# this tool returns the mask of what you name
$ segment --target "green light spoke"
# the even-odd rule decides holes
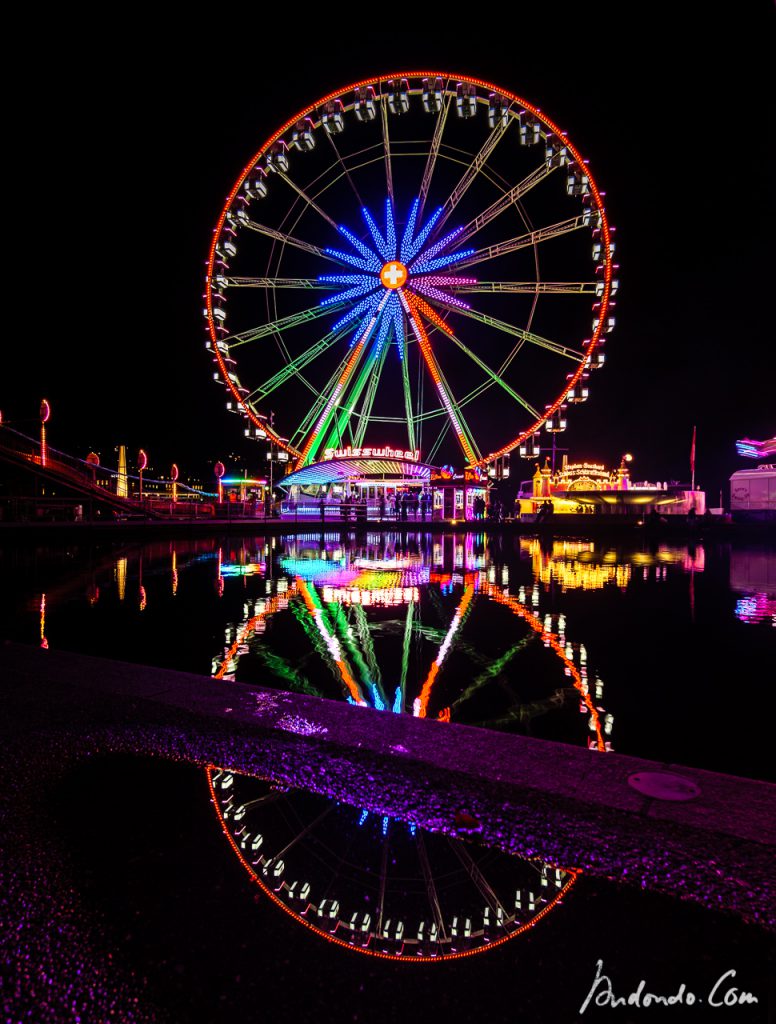
[[[347,364],[350,353],[346,353],[324,387],[308,410],[299,426],[292,434],[291,446],[297,448],[303,439],[307,435],[327,404],[330,392],[334,389]]]
[[[403,712],[406,705],[406,681],[409,663],[410,648],[413,631],[413,621],[415,606],[415,601],[409,601],[405,621],[405,626],[403,640],[401,670],[399,686],[401,693],[401,708]]]
[[[372,372],[363,405],[360,413],[359,424],[355,436],[354,443],[355,447],[362,447],[369,422],[380,378],[390,346],[385,344]]]
[[[371,678],[371,682],[378,688],[380,696],[384,704],[388,705],[382,686],[382,677],[375,653],[373,640],[370,630],[365,610],[361,604],[352,605],[356,626],[356,630]]]
[[[547,227],[535,230],[502,242],[479,249],[469,256],[463,258],[456,263],[456,271],[466,267],[544,242],[587,226],[584,217],[580,215]]]
[[[441,446],[448,432],[451,425],[449,419],[445,419],[437,439],[426,457],[426,461],[433,464],[434,457]]]
[[[351,443],[356,443],[351,423],[355,407],[361,397],[375,365],[376,358],[374,349],[365,361],[353,383],[350,387],[347,399],[344,394],[334,411],[336,418],[336,422],[331,428],[324,447],[341,446],[346,428],[351,431]]]
[[[579,363],[584,361],[585,357],[584,353],[542,337],[470,308],[466,310],[451,306],[449,308],[464,316],[468,317],[486,325],[518,338],[523,342],[528,342]],[[446,305],[440,301],[438,305]]]
[[[327,316],[335,310],[343,309],[347,306],[347,302],[337,302],[325,307],[317,305],[252,329],[226,337],[224,341],[229,345],[230,349],[239,347],[250,342],[255,341],[276,333],[281,333],[294,327]]]
[[[415,422],[412,405],[412,396],[409,377],[408,356],[406,351],[404,357],[401,361],[402,365],[402,377],[406,416],[408,436],[409,449],[414,451],[416,449],[415,428]]]
[[[490,206],[465,226],[455,241],[458,246],[471,237],[506,210],[513,206],[523,196],[551,173],[554,168],[542,163],[540,167],[504,194]]]
[[[450,339],[470,358],[488,375],[493,382],[497,384],[504,390],[534,418],[537,419],[541,418],[540,413],[535,409],[520,395],[516,392],[494,371],[486,364],[459,339],[453,334],[449,334]]]
[[[388,297],[382,300],[366,327],[362,331],[353,351],[348,352],[343,371],[334,381],[331,394],[327,394],[326,402],[320,415],[303,445],[299,463],[306,466],[313,461],[330,427],[331,422],[338,409],[342,412],[342,405],[338,400],[340,396],[340,388],[344,392],[348,387],[350,379],[362,360],[367,349],[367,345],[374,331]]]
[[[286,382],[289,378],[300,373],[300,371],[326,351],[350,329],[351,325],[347,325],[345,329],[331,332],[316,342],[304,352],[298,356],[260,386],[248,396],[248,400],[259,399],[271,393]]]
[[[518,653],[535,640],[538,634],[532,633],[510,647],[503,655],[487,665],[472,681],[452,703],[451,707],[457,707],[466,702],[477,693],[479,689],[500,675],[508,664]]]
[[[372,681],[369,668],[358,648],[355,644],[352,637],[349,623],[342,604],[338,602],[330,602],[327,606],[328,612],[342,643],[347,649],[350,654],[353,663],[357,668],[363,684],[368,687]]]

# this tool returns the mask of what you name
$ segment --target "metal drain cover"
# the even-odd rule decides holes
[[[628,784],[635,790],[644,795],[655,799],[669,801],[686,801],[694,799],[702,793],[700,787],[691,780],[675,774],[658,772],[640,772],[628,776]]]

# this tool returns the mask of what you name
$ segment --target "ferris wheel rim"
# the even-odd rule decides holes
[[[301,109],[271,134],[240,172],[221,209],[208,252],[205,300],[208,331],[214,357],[223,381],[243,414],[257,427],[261,428],[272,441],[294,458],[301,460],[304,454],[277,432],[266,418],[256,413],[232,380],[219,346],[213,307],[212,283],[215,276],[216,249],[227,219],[227,215],[245,182],[271,147],[299,122],[325,105],[361,88],[380,86],[396,79],[440,78],[446,81],[446,92],[451,81],[482,87],[506,99],[539,120],[553,135],[561,139],[577,165],[584,167],[591,195],[598,213],[601,238],[606,256],[602,263],[603,288],[598,305],[600,310],[590,338],[582,350],[584,356],[574,373],[568,375],[562,391],[529,426],[510,441],[485,455],[469,458],[467,466],[481,468],[512,451],[529,438],[560,409],[572,388],[580,381],[601,341],[611,303],[613,276],[613,265],[610,255],[612,248],[612,231],[602,199],[603,194],[585,159],[566,133],[542,110],[519,95],[485,79],[438,70],[415,71],[401,70],[372,76],[341,86]]]

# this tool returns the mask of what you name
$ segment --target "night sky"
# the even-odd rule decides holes
[[[81,456],[94,447],[108,464],[116,443],[145,447],[158,473],[175,458],[185,475],[244,446],[241,420],[224,412],[224,391],[214,384],[201,316],[204,263],[211,233],[225,196],[242,167],[272,131],[305,104],[362,76],[421,67],[484,77],[536,104],[566,130],[590,161],[617,233],[620,287],[616,329],[607,343],[607,366],[593,378],[590,402],[574,409],[565,440],[573,457],[614,461],[626,450],[633,452],[635,478],[688,479],[691,427],[698,427],[698,481],[713,497],[736,465],[735,438],[772,436],[775,431],[773,296],[774,170],[772,66],[775,19],[772,4],[755,0],[722,17],[705,5],[674,6],[664,3],[644,5],[642,23],[632,27],[634,6],[581,5],[573,18],[554,5],[542,15],[489,8],[472,26],[452,23],[358,33],[357,14],[343,11],[305,26],[288,15],[285,34],[239,19],[201,31],[195,51],[179,37],[161,37],[144,25],[129,27],[121,46],[92,46],[70,22],[62,47],[30,52],[38,91],[16,106],[6,129],[17,139],[11,171],[18,201],[8,210],[15,224],[5,246],[21,259],[22,300],[8,277],[7,307],[20,300],[21,325],[6,343],[0,402],[5,420],[32,433],[41,396],[52,402],[51,444]]]

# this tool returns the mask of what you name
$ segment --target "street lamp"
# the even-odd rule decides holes
[[[46,399],[42,399],[40,406],[40,419],[41,423],[40,440],[40,451],[41,465],[45,467],[47,464],[47,452],[46,429],[46,424],[50,417],[50,404]]]
[[[223,501],[223,491],[222,478],[225,473],[225,465],[219,460],[214,466],[214,473],[217,479],[218,501],[220,505]]]
[[[143,471],[147,466],[147,454],[143,449],[139,449],[138,453],[137,462],[139,477],[139,500],[142,504],[143,496]]]

